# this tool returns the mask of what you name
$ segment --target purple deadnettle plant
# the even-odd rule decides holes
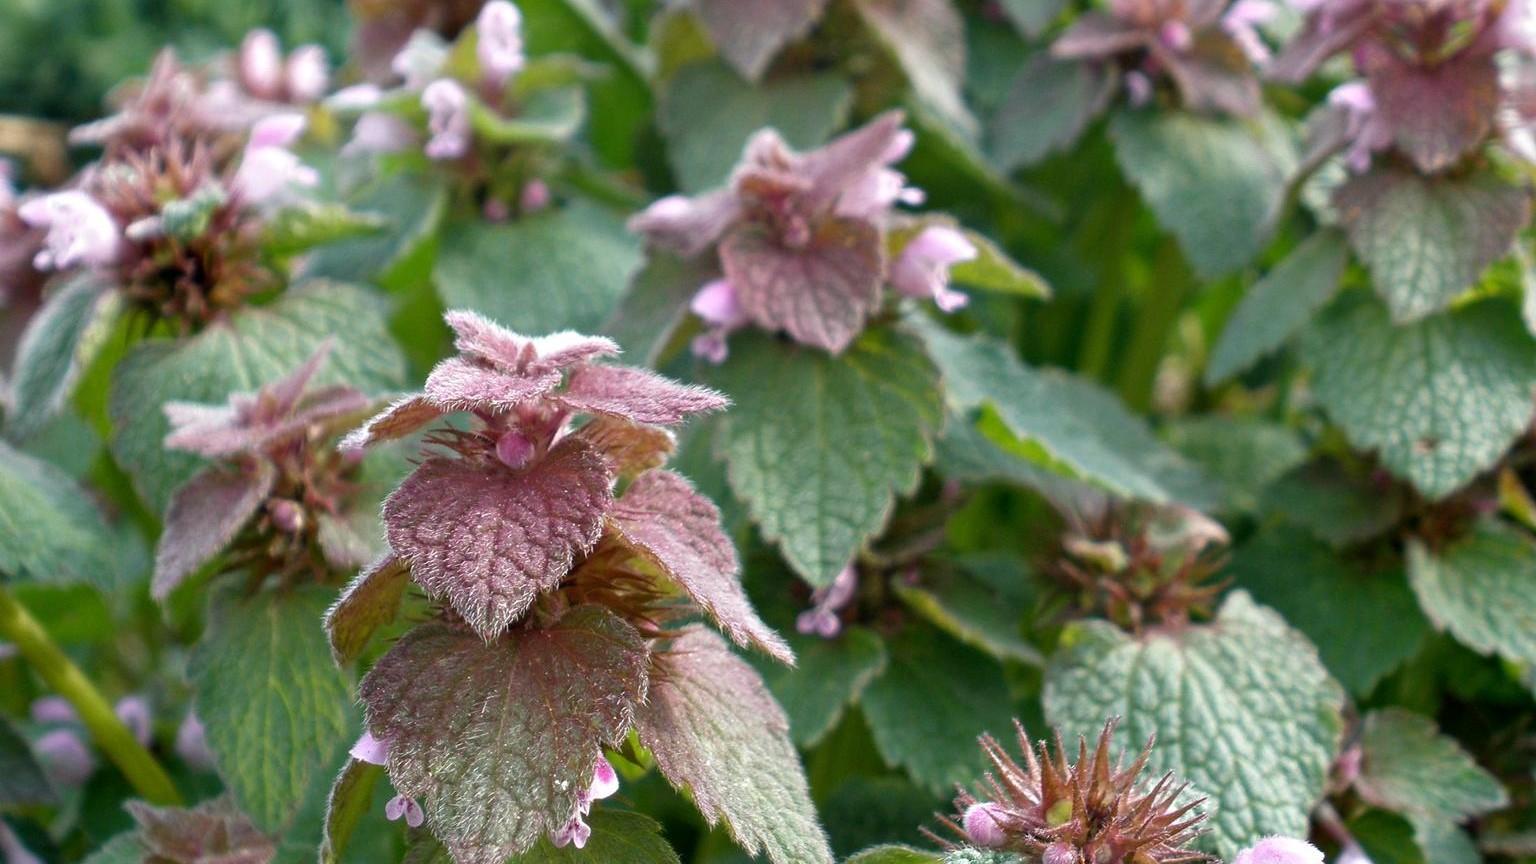
[[[722,276],[703,285],[690,306],[708,328],[694,343],[694,352],[715,363],[725,359],[728,333],[749,325],[771,332],[785,331],[793,340],[838,354],[847,348],[879,309],[887,283],[900,295],[931,300],[949,312],[964,305],[967,298],[947,286],[950,266],[977,257],[977,249],[958,229],[938,224],[902,235],[906,242],[892,254],[887,253],[887,230],[901,223],[895,205],[921,203],[925,196],[892,167],[912,149],[913,134],[902,127],[902,114],[890,112],[816,150],[798,154],[772,129],[761,130],[750,140],[728,186],[693,198],[676,195],[662,198],[631,220],[630,228],[658,247],[691,259],[707,253],[717,259]]]
[[[370,670],[359,687],[368,731],[352,752],[356,760],[385,765],[397,793],[387,815],[429,828],[461,864],[502,861],[546,839],[558,846],[586,844],[592,804],[616,792],[618,779],[603,754],[635,731],[673,784],[688,787],[711,822],[724,816],[749,850],[763,844],[775,861],[830,860],[818,832],[796,840],[814,851],[811,859],[795,858],[754,833],[754,826],[790,815],[741,810],[761,770],[803,795],[804,783],[780,712],[758,677],[716,634],[689,619],[707,615],[736,642],[791,663],[789,646],[756,616],[737,578],[738,560],[713,504],[663,465],[674,444],[670,428],[692,414],[723,409],[727,400],[711,390],[676,383],[646,370],[597,362],[619,351],[610,340],[567,332],[536,338],[519,336],[472,312],[449,312],[459,354],[436,365],[420,394],[400,400],[347,437],[342,446],[352,450],[402,436],[454,413],[468,421],[435,430],[419,467],[386,499],[384,517],[390,552],[358,576],[327,616],[337,659],[353,658],[376,626],[395,615],[408,578],[440,605],[430,619],[408,631]],[[740,732],[758,747],[722,756],[696,734],[709,717],[736,710],[751,711]],[[738,762],[754,758],[772,760],[752,771]]]

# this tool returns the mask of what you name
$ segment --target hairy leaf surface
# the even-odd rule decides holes
[[[112,584],[118,566],[108,530],[97,507],[63,470],[19,451],[0,440],[0,574],[11,579],[57,583],[83,582],[104,586]]]
[[[1362,761],[1356,787],[1367,803],[1399,812],[1454,824],[1508,805],[1508,795],[1497,779],[1482,767],[1453,739],[1440,733],[1432,719],[1400,708],[1388,708],[1371,713],[1365,719],[1361,734]]]
[[[1536,543],[1525,531],[1496,522],[1487,520],[1475,526],[1468,535],[1437,551],[1415,541],[1408,548],[1409,578],[1422,608],[1438,628],[1449,632],[1463,643],[1484,654],[1497,654],[1519,664],[1536,664],[1536,571]]]

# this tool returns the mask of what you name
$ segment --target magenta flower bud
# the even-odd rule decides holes
[[[708,324],[725,327],[739,327],[746,323],[747,317],[740,303],[734,288],[728,280],[721,278],[707,283],[696,293],[690,303],[690,310]]]
[[[361,115],[354,126],[352,137],[342,149],[342,154],[348,156],[360,154],[401,152],[413,146],[417,139],[417,133],[408,123],[393,115],[380,112],[368,112]]]
[[[214,757],[206,741],[205,729],[195,713],[188,711],[178,729],[175,742],[175,752],[188,765],[203,771],[212,771],[215,765]]]
[[[949,269],[953,264],[974,259],[977,255],[976,247],[958,230],[943,226],[929,226],[909,241],[891,267],[891,282],[896,291],[905,296],[920,298],[931,297],[942,311],[951,312],[966,305],[968,297],[949,288]]]
[[[262,28],[250,31],[243,39],[237,55],[238,73],[241,83],[248,92],[260,98],[271,100],[276,99],[281,91],[283,80],[283,62],[278,37],[270,30]]]
[[[1306,841],[1289,837],[1274,836],[1263,839],[1253,846],[1239,852],[1232,864],[1325,864],[1323,853]]]
[[[547,208],[551,202],[551,193],[547,184],[540,179],[532,179],[526,183],[521,191],[519,200],[521,212],[525,215],[536,213]]]
[[[421,104],[429,113],[429,129],[432,136],[424,148],[428,157],[437,160],[447,160],[460,158],[468,152],[470,140],[470,125],[467,94],[458,83],[448,79],[439,79],[426,87],[421,96]]]
[[[1057,842],[1049,845],[1044,849],[1041,859],[1042,864],[1082,864],[1082,858],[1077,849],[1067,843]]]
[[[967,837],[973,845],[983,848],[1000,848],[1006,844],[1007,836],[1001,824],[1006,812],[998,805],[988,802],[978,802],[967,808],[962,819],[962,826]]]
[[[1164,23],[1159,31],[1159,38],[1165,46],[1174,51],[1181,53],[1186,51],[1193,45],[1193,36],[1187,24],[1176,20]]]
[[[34,256],[34,265],[40,270],[60,270],[82,265],[89,267],[104,267],[115,263],[121,251],[122,243],[119,226],[110,213],[90,196],[78,190],[68,190],[25,201],[17,210],[18,216],[31,227],[46,229],[44,248]]]
[[[504,433],[498,438],[495,448],[497,458],[508,467],[514,469],[520,469],[526,466],[534,454],[535,448],[533,442],[523,435],[519,430],[513,429]]]
[[[424,812],[415,799],[401,795],[397,795],[386,803],[385,812],[387,819],[391,821],[398,821],[403,818],[406,825],[412,828],[418,828],[425,822]]]
[[[304,45],[295,49],[287,59],[284,70],[287,92],[291,102],[306,103],[317,101],[324,95],[329,83],[329,64],[323,48],[317,45]]]
[[[370,731],[365,730],[363,734],[349,751],[352,758],[367,763],[382,766],[387,765],[388,743],[375,738]]]
[[[813,607],[798,615],[796,623],[797,631],[806,635],[817,635],[829,639],[838,635],[842,628],[842,622],[838,613],[852,602],[858,586],[857,568],[850,564],[841,571],[830,585],[815,590],[812,595]]]
[[[503,87],[510,77],[525,65],[525,57],[521,29],[521,15],[516,6],[506,0],[492,0],[482,8],[476,21],[477,55],[482,75],[492,87]]]
[[[35,744],[35,752],[50,778],[57,786],[72,788],[83,784],[95,770],[95,759],[77,733],[70,729],[58,729],[42,735]]]
[[[728,350],[727,335],[721,328],[713,328],[695,337],[690,344],[690,349],[695,356],[715,365],[723,363],[728,357]]]
[[[299,503],[289,499],[275,499],[267,504],[268,511],[272,519],[273,525],[281,532],[292,535],[298,534],[304,529],[306,520],[303,507]]]
[[[64,698],[57,696],[45,696],[33,701],[29,708],[29,713],[33,721],[40,724],[64,724],[77,722],[77,715],[72,705]]]
[[[141,746],[149,746],[152,734],[152,716],[148,702],[144,697],[135,695],[122,698],[115,704],[114,711],[120,721],[127,726]]]
[[[593,782],[585,797],[588,802],[605,799],[617,793],[620,785],[619,779],[615,770],[605,757],[599,756],[595,765]]]

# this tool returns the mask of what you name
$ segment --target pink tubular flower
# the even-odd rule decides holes
[[[265,208],[279,207],[292,202],[296,187],[311,188],[319,183],[318,171],[302,163],[288,148],[302,135],[307,122],[302,114],[284,113],[263,118],[253,127],[239,167],[232,181],[232,190],[249,205]]]
[[[304,45],[295,49],[287,59],[284,69],[284,76],[289,100],[296,103],[308,103],[316,101],[323,96],[329,84],[329,64],[323,48],[317,45]]]
[[[414,798],[402,795],[396,795],[386,803],[385,812],[387,819],[391,821],[398,821],[403,819],[408,827],[419,828],[425,822],[425,815],[420,805]]]
[[[108,266],[116,262],[122,250],[121,232],[117,223],[104,207],[84,192],[68,190],[25,201],[17,210],[19,217],[29,226],[46,230],[44,245],[34,258],[34,266],[40,270],[62,270],[81,265],[94,268]]]
[[[830,585],[815,590],[812,596],[813,606],[799,615],[796,622],[797,631],[806,635],[817,635],[827,639],[835,638],[842,630],[842,621],[839,614],[852,600],[858,588],[858,576],[856,568],[851,564],[841,570]]]
[[[188,711],[178,729],[174,745],[176,754],[190,766],[205,771],[213,771],[215,763],[213,755],[207,743],[204,727],[194,712]]]
[[[1232,864],[1324,864],[1323,853],[1306,841],[1289,837],[1274,836],[1262,839],[1254,845],[1238,853]]]
[[[397,116],[381,112],[366,112],[359,117],[354,127],[352,136],[342,149],[342,154],[348,156],[365,154],[401,152],[413,146],[417,139],[417,131]]]
[[[437,160],[448,160],[460,158],[468,152],[470,140],[470,123],[467,94],[459,84],[449,79],[440,79],[433,82],[424,89],[421,96],[421,104],[429,112],[429,129],[432,136],[424,148],[428,157]]]
[[[1278,11],[1274,0],[1237,0],[1221,19],[1221,26],[1232,38],[1254,64],[1261,67],[1271,59],[1272,53],[1258,32],[1259,26],[1273,20]]]
[[[1002,826],[1005,811],[997,805],[989,802],[979,802],[968,806],[962,818],[962,827],[969,841],[977,847],[986,848],[999,848],[1007,842],[1007,835]]]
[[[954,264],[975,259],[978,253],[976,247],[958,230],[943,226],[930,226],[911,239],[891,267],[891,284],[903,296],[918,298],[931,298],[942,311],[951,312],[965,306],[968,301],[967,296],[949,288],[949,268]]]
[[[476,21],[477,55],[482,75],[488,84],[496,88],[503,87],[510,78],[526,64],[521,29],[521,15],[516,6],[506,0],[493,0],[482,8]]]
[[[375,738],[371,731],[365,730],[359,739],[349,751],[352,758],[371,764],[382,766],[387,764],[388,743]]]
[[[593,780],[589,788],[579,795],[577,808],[568,821],[550,835],[555,847],[562,848],[573,844],[577,849],[584,848],[590,837],[592,831],[583,818],[589,815],[593,802],[607,798],[616,793],[619,787],[619,781],[616,772],[606,758],[599,755],[594,770]]]
[[[280,99],[284,76],[283,61],[278,37],[269,29],[261,28],[250,31],[244,38],[237,53],[237,71],[241,86],[249,93],[259,98],[274,100]]]
[[[877,165],[871,168],[844,190],[837,202],[837,213],[842,216],[874,220],[880,219],[898,203],[913,206],[920,205],[926,197],[922,189],[906,185],[905,175],[888,167],[904,159],[914,146],[915,136],[910,130],[901,129],[892,139],[884,152],[880,155]]]
[[[742,309],[731,284],[727,279],[721,278],[705,284],[695,295],[689,308],[710,327],[691,343],[694,354],[712,363],[721,363],[726,359],[728,352],[726,341],[729,334],[747,324],[749,320]]]
[[[1373,94],[1365,81],[1356,81],[1341,85],[1329,93],[1328,104],[1345,113],[1346,135],[1350,141],[1345,159],[1351,170],[1359,174],[1368,170],[1374,153],[1392,145],[1392,130],[1379,118]]]
[[[70,788],[80,786],[91,776],[96,766],[94,757],[76,732],[68,728],[54,730],[44,734],[36,741],[35,748],[39,760],[52,781],[58,786]]]

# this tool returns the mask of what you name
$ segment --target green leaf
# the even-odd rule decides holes
[[[766,660],[758,665],[768,686],[788,715],[791,735],[796,744],[804,748],[812,747],[836,726],[847,706],[856,702],[868,684],[886,668],[887,658],[884,642],[873,631],[860,627],[850,627],[836,638],[828,639],[791,634],[787,638],[796,655],[797,665],[792,668]]]
[[[889,773],[873,777],[865,771],[879,770],[879,756],[869,744],[866,723],[859,721],[847,728],[848,737],[859,736],[858,755],[848,754],[849,759],[834,762],[821,755],[817,760],[818,779],[831,779],[822,769],[830,763],[839,767],[842,781],[818,803],[821,814],[831,836],[834,852],[842,856],[880,844],[922,844],[927,842],[922,829],[933,826],[935,814],[949,809],[954,790],[939,795],[915,785],[904,776]],[[843,737],[828,739],[826,750],[852,751]]]
[[[1100,64],[1059,60],[1040,52],[1024,62],[987,129],[987,151],[996,163],[1010,171],[1032,165],[1054,152],[1071,147],[1108,102],[1116,83],[1115,76]]]
[[[960,848],[948,852],[943,859],[943,864],[1023,864],[1023,859],[1013,853],[969,848]]]
[[[1021,561],[1004,560],[956,565],[935,564],[922,569],[918,581],[895,580],[892,585],[896,594],[908,607],[957,639],[1001,660],[1010,660],[1043,667],[1044,659],[1039,650],[1022,636],[1021,626],[1032,608],[1032,596],[1028,585],[1029,573]]]
[[[1184,112],[1121,110],[1110,120],[1110,132],[1121,168],[1139,190],[1160,223],[1177,237],[1186,257],[1201,277],[1214,278],[1247,264],[1268,241],[1284,199],[1287,182],[1297,161],[1294,143],[1279,117],[1266,113],[1250,121],[1211,118]]]
[[[1093,734],[1110,717],[1119,716],[1127,740],[1158,739],[1149,759],[1149,776],[1171,771],[1210,796],[1214,809],[1204,842],[1225,858],[1266,835],[1306,836],[1311,809],[1323,795],[1342,732],[1343,693],[1326,672],[1309,641],[1240,590],[1229,595],[1213,623],[1191,626],[1179,633],[1153,632],[1137,638],[1099,620],[1069,627],[1046,675],[1044,703],[1047,719],[1067,736]]]
[[[940,858],[935,854],[914,849],[904,846],[886,845],[862,851],[846,860],[845,864],[939,864]]]
[[[1108,393],[1086,381],[1055,371],[1041,372],[1024,365],[1004,343],[981,336],[961,337],[924,318],[916,326],[944,377],[946,397],[954,411],[965,414],[985,405],[982,420],[987,436],[1011,454],[1057,474],[1095,484],[1117,493],[1159,502],[1170,498],[1203,500],[1209,493],[1209,481],[1188,461],[1159,442],[1143,422]]]
[[[424,279],[436,238],[448,204],[447,187],[436,174],[397,171],[378,178],[356,190],[345,203],[352,210],[377,216],[386,223],[383,231],[331,243],[313,252],[303,273],[310,278],[327,278],[347,282],[372,282],[389,288],[404,288]]]
[[[586,116],[586,103],[581,87],[562,87],[529,94],[515,117],[506,118],[477,100],[470,102],[470,119],[476,137],[489,143],[504,145],[559,144],[568,140],[578,132]]]
[[[1296,432],[1283,425],[1256,418],[1207,415],[1171,423],[1165,430],[1165,437],[1174,448],[1198,464],[1223,487],[1225,505],[1240,511],[1250,512],[1258,509],[1267,486],[1305,460],[1308,451]]]
[[[1388,708],[1366,715],[1361,732],[1362,761],[1355,787],[1366,802],[1385,809],[1453,824],[1507,806],[1510,797],[1497,779],[1481,767],[1453,738],[1440,734],[1433,720],[1400,708]]]
[[[1453,824],[1411,815],[1409,820],[1413,827],[1414,840],[1429,864],[1485,864],[1477,846],[1465,831]]]
[[[1207,384],[1219,382],[1247,369],[1260,359],[1283,347],[1337,292],[1349,257],[1343,236],[1335,230],[1323,229],[1300,244],[1277,266],[1248,290],[1226,323],[1212,351],[1205,375]]]
[[[1352,177],[1335,192],[1335,203],[1343,217],[1352,246],[1371,272],[1376,289],[1398,323],[1414,321],[1442,310],[1474,284],[1489,265],[1510,252],[1512,243],[1530,215],[1530,195],[1524,186],[1511,184],[1489,168],[1465,174],[1443,174],[1427,177],[1409,169],[1380,164],[1370,172]]]
[[[146,855],[146,850],[138,837],[137,831],[131,830],[113,837],[83,860],[80,864],[142,864]]]
[[[88,365],[110,330],[121,305],[118,294],[92,274],[82,274],[62,281],[28,322],[17,346],[6,407],[7,430],[13,439],[24,440],[35,435],[64,408],[80,375]]]
[[[965,22],[950,0],[854,0],[853,4],[878,43],[888,51],[908,81],[915,96],[951,126],[971,138],[977,132],[977,122],[964,101],[963,91],[966,66]]]
[[[280,833],[294,816],[319,769],[323,771],[347,737],[351,686],[348,674],[335,667],[320,623],[330,592],[318,587],[288,592],[270,592],[243,599],[228,593],[215,596],[208,628],[189,661],[188,674],[194,685],[196,712],[205,725],[207,741],[220,774],[241,810],[267,833]]]
[[[0,779],[0,810],[18,807],[45,806],[57,803],[58,797],[27,741],[7,717],[0,716]]]
[[[382,772],[382,767],[350,758],[336,779],[327,800],[323,839],[320,851],[320,864],[339,864],[359,823],[373,805],[373,790]]]
[[[1024,36],[1033,38],[1040,35],[1061,13],[1069,0],[1001,0],[1000,4],[1004,12]]]
[[[940,422],[942,408],[937,373],[915,339],[900,330],[869,328],[845,353],[836,356],[757,333],[742,333],[733,338],[731,359],[712,373],[710,381],[730,395],[736,405],[723,419],[720,442],[732,489],[746,502],[766,538],[778,544],[789,563],[812,585],[826,585],[886,523],[898,494],[909,494],[916,486],[922,466],[932,458],[932,440]]]
[[[1437,551],[1415,540],[1408,547],[1409,579],[1423,609],[1438,629],[1447,631],[1468,646],[1484,654],[1496,654],[1519,664],[1536,664],[1536,578],[1536,542],[1524,531],[1490,519],[1477,524],[1468,535]]]
[[[651,249],[643,267],[637,271],[613,314],[601,329],[602,333],[615,339],[623,349],[626,363],[653,367],[661,358],[675,332],[688,316],[691,299],[705,283],[719,276],[719,269],[709,255],[686,260],[657,249]]]
[[[1320,460],[1303,465],[1274,481],[1264,493],[1263,504],[1268,512],[1292,522],[1333,546],[1343,547],[1380,536],[1398,522],[1402,515],[1406,490],[1395,484],[1384,491],[1370,476],[1371,467],[1350,471],[1330,460]]]
[[[1429,864],[1414,839],[1414,833],[1412,824],[1398,815],[1379,810],[1368,810],[1349,821],[1346,828],[1359,845],[1367,858],[1373,864]]]
[[[592,205],[577,203],[505,225],[477,221],[452,224],[444,235],[434,274],[445,307],[475,310],[516,331],[534,336],[566,329],[595,333],[612,314],[631,276],[641,263],[640,245],[613,214]]]
[[[877,748],[887,765],[903,767],[915,782],[936,793],[952,790],[955,784],[975,782],[981,777],[985,761],[976,739],[985,732],[1003,736],[1011,727],[1010,698],[1001,667],[994,659],[931,628],[910,625],[888,643],[890,660],[887,670],[866,688],[861,704]]]
[[[589,821],[593,834],[584,849],[572,847],[556,848],[546,837],[531,852],[511,858],[506,864],[641,864],[680,864],[678,856],[661,835],[661,825],[646,815],[616,810],[601,805],[594,810]]]
[[[832,864],[832,854],[817,819],[797,753],[789,740],[787,719],[754,670],[713,631],[696,625],[685,629],[657,659],[660,669],[646,705],[638,709],[636,722],[641,741],[651,749],[664,776],[675,787],[688,790],[710,826],[724,820],[733,838],[750,855],[764,854],[775,864]]]
[[[820,145],[846,123],[854,93],[846,80],[830,75],[795,75],[775,78],[754,87],[718,61],[685,66],[666,84],[656,122],[668,143],[668,160],[683,192],[697,193],[725,184],[753,132],[766,127],[775,128],[792,147],[803,150]]]
[[[1314,385],[1317,399],[1357,448],[1377,451],[1383,464],[1431,499],[1444,498],[1493,464],[1528,426],[1532,415],[1531,391],[1536,384],[1536,345],[1508,304],[1499,300],[1483,301],[1403,327],[1394,327],[1382,305],[1351,296],[1326,310],[1303,340],[1303,353],[1316,372]]]
[[[108,530],[95,505],[64,471],[0,443],[0,575],[12,579],[59,583],[83,582],[101,586],[111,586],[120,561],[114,553]]]
[[[1250,592],[1256,600],[1275,609],[1315,644],[1325,666],[1352,693],[1364,697],[1381,679],[1415,656],[1430,630],[1401,572],[1367,572],[1337,556],[1330,547],[1295,527],[1277,526],[1264,529],[1238,548],[1226,572],[1236,585]]]
[[[335,340],[334,348],[314,382],[320,386],[347,384],[373,394],[401,387],[405,374],[403,358],[387,331],[381,299],[359,287],[327,282],[311,282],[290,290],[270,306],[246,308],[187,340],[156,339],[136,345],[116,368],[109,403],[116,433],[111,443],[112,452],[156,514],[163,511],[173,491],[196,472],[201,462],[198,456],[162,447],[169,427],[161,406],[169,401],[223,404],[232,392],[250,392],[298,367],[327,337]]]
[[[320,201],[307,201],[285,207],[265,224],[262,245],[266,253],[278,256],[289,256],[323,245],[382,232],[390,224],[383,215],[356,211],[344,204]]]

